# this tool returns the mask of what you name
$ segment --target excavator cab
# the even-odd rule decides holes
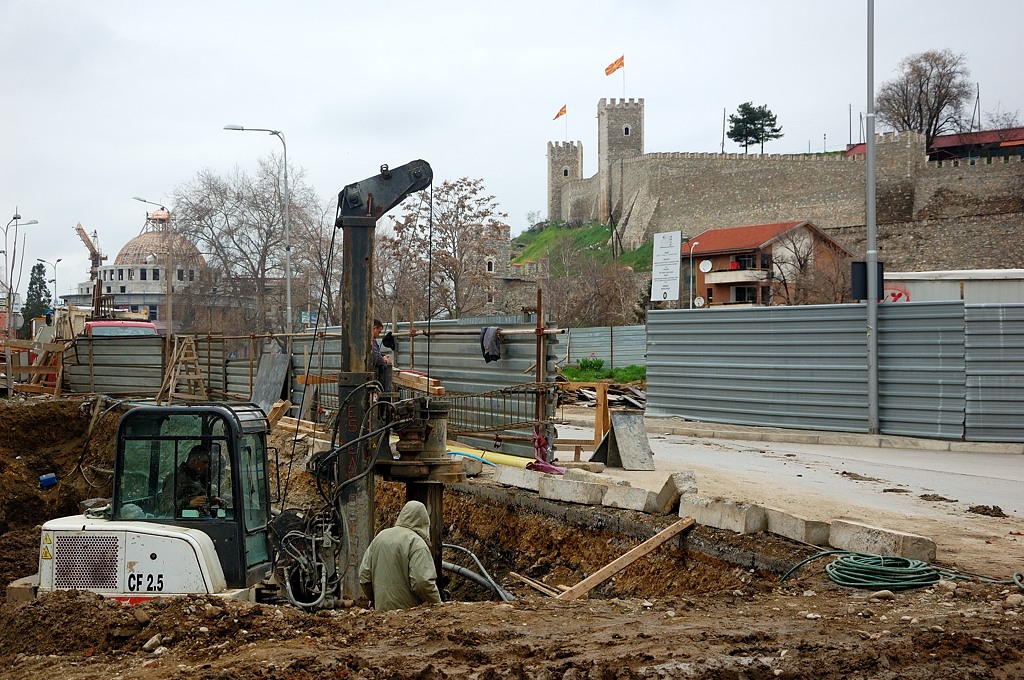
[[[204,404],[195,406],[138,407],[126,413],[119,424],[111,519],[159,523],[201,530],[212,539],[229,588],[249,587],[261,581],[270,563],[267,529],[270,518],[270,503],[266,443],[267,419],[258,405]]]
[[[269,424],[265,413],[255,404],[206,403],[180,406],[138,406],[125,413],[118,426],[112,498],[108,508],[46,522],[42,528],[39,572],[34,582],[40,591],[71,589],[89,590],[128,603],[160,596],[184,594],[215,594],[230,598],[255,599],[258,588],[270,571],[272,559],[269,535],[271,504],[266,437]]]

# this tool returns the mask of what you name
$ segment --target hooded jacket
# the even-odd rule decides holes
[[[402,509],[393,527],[382,530],[370,543],[360,565],[359,578],[361,589],[377,610],[405,609],[429,602],[440,603],[441,599],[436,583],[436,572],[432,556],[428,546],[429,534],[429,519],[425,506],[419,501],[409,501]]]

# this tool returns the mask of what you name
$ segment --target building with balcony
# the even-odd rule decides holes
[[[808,220],[706,230],[681,244],[683,283],[682,303],[694,307],[720,305],[762,306],[788,304],[821,304],[849,301],[849,251]]]

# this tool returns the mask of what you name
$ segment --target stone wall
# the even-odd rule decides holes
[[[911,221],[876,225],[876,243],[879,260],[884,262],[886,271],[920,271],[999,268],[1024,268],[1024,212],[1009,213]],[[856,259],[864,260],[866,247],[866,228],[863,224],[826,230],[830,235],[850,250]]]
[[[930,219],[970,215],[1007,213],[1024,211],[1024,163],[1021,156],[980,158],[974,166],[964,160],[955,161],[929,162],[917,179],[915,188],[913,213],[915,219]]]

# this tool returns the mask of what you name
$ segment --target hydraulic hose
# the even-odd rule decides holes
[[[466,568],[456,564],[445,561],[442,561],[442,568],[447,571],[460,575],[484,587],[494,591],[502,600],[506,602],[514,600],[514,596],[493,581],[486,578]]]
[[[454,544],[443,543],[441,547],[458,550],[468,554],[477,566],[481,573],[483,578],[487,580],[491,588],[501,596],[505,601],[509,601],[514,598],[499,585],[494,581],[476,555],[471,551],[461,546]],[[508,596],[507,600],[502,593]]]

